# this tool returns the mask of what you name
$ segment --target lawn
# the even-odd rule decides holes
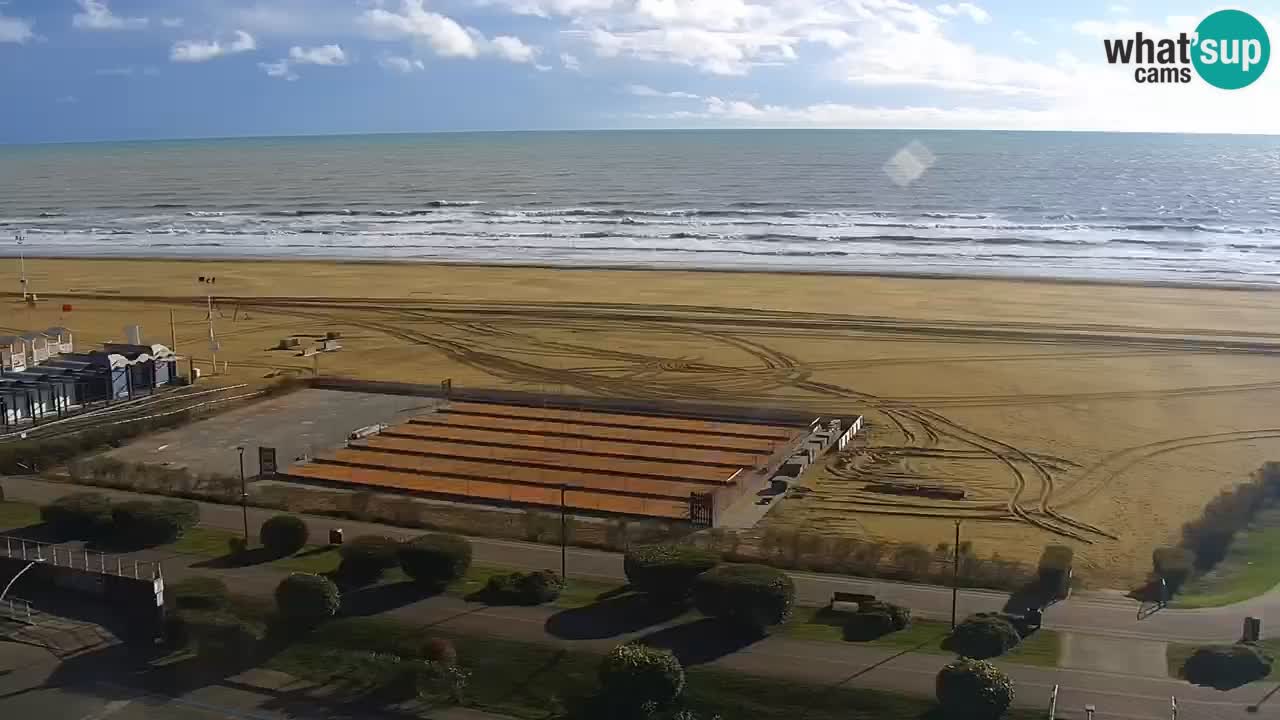
[[[1203,646],[1192,644],[1168,643],[1167,648],[1168,675],[1175,678],[1181,678],[1181,669],[1186,660],[1197,649]],[[1265,639],[1256,644],[1273,657],[1280,657],[1280,639]],[[1280,662],[1272,665],[1272,673],[1264,680],[1271,681],[1280,681]]]
[[[450,635],[429,632],[454,641],[463,665],[473,673],[466,694],[467,703],[475,708],[532,720],[560,716],[579,699],[594,693],[599,656],[589,653],[499,639]],[[704,667],[689,668],[686,701],[690,707],[708,714],[717,713],[726,718],[748,718],[768,720],[890,720],[927,717],[935,707],[930,699],[857,688],[806,685],[792,681],[731,673]],[[389,681],[387,664],[371,661],[370,651],[411,657],[428,633],[380,620],[350,619],[332,622],[273,657],[268,667],[316,682],[336,682],[357,696]],[[1015,710],[1005,717],[1017,719],[1038,717],[1042,712]]]
[[[27,503],[6,501],[0,503],[0,531],[14,530],[40,524],[41,522],[39,509],[37,505]]]
[[[907,629],[887,634],[874,640],[857,642],[861,645],[944,655],[954,654],[942,648],[941,643],[950,632],[950,623],[921,619],[914,619]],[[832,611],[827,608],[800,607],[795,609],[792,619],[779,630],[781,634],[801,640],[847,642],[843,639],[842,624],[848,614]],[[1053,667],[1057,666],[1059,654],[1059,636],[1052,630],[1040,630],[1026,639],[1013,650],[999,659],[1006,662]]]
[[[1222,606],[1245,600],[1262,594],[1280,584],[1280,554],[1273,550],[1280,545],[1280,509],[1270,509],[1260,514],[1250,528],[1237,534],[1224,560],[1208,573],[1187,583],[1170,605],[1176,608],[1197,608]]]

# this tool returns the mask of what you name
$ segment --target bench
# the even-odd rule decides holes
[[[857,593],[838,591],[833,592],[829,607],[834,610],[837,604],[858,604],[873,601],[877,598],[872,594]]]

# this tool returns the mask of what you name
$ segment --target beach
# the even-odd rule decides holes
[[[1208,500],[1280,454],[1280,432],[1271,416],[1280,396],[1274,353],[1280,350],[1279,294],[1266,290],[1083,283],[776,273],[695,272],[367,263],[48,259],[27,259],[29,287],[41,297],[34,309],[18,302],[18,263],[0,264],[0,287],[9,292],[2,332],[66,325],[81,349],[123,338],[125,325],[140,324],[148,341],[171,344],[170,312],[177,351],[208,375],[212,370],[206,304],[212,301],[221,380],[260,382],[283,375],[329,375],[428,384],[447,379],[460,386],[777,406],[866,415],[869,445],[856,461],[833,461],[805,476],[806,494],[785,500],[764,520],[764,527],[800,529],[830,537],[874,538],[932,546],[951,540],[957,516],[977,554],[1034,562],[1045,544],[1061,542],[1076,548],[1078,572],[1096,587],[1124,587],[1145,577],[1153,547],[1176,543],[1181,525],[1199,513]],[[958,504],[873,495],[863,485],[871,475],[966,490]],[[339,332],[342,350],[308,358],[276,347],[284,337],[321,338]]]

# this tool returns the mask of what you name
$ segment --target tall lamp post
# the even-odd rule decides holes
[[[560,496],[560,533],[561,555],[561,575],[562,581],[567,581],[567,528],[566,505],[566,491],[568,487],[566,484],[559,484]]]
[[[951,616],[951,626],[953,630],[956,626],[957,614],[958,586],[958,568],[960,556],[960,534],[961,520],[955,520],[955,544],[953,548],[954,555],[953,560],[953,586]]]
[[[247,507],[247,493],[244,468],[244,446],[236,446],[239,453],[239,464],[241,491],[241,499],[243,522],[244,540],[247,548],[249,539],[248,534]]]

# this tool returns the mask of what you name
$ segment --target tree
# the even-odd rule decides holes
[[[1226,646],[1208,646],[1197,649],[1185,662],[1182,669],[1182,676],[1191,683],[1226,691],[1266,677],[1271,673],[1272,658],[1255,646],[1240,643]]]
[[[691,594],[695,578],[719,564],[720,558],[716,553],[688,545],[672,544],[638,546],[624,555],[624,571],[632,588],[645,593],[652,598],[665,602],[677,602],[685,600]]]
[[[441,533],[433,533],[420,536],[397,546],[398,562],[406,574],[418,583],[436,588],[442,588],[450,583],[463,577],[471,565],[472,557],[472,547],[469,541],[460,536]]]
[[[355,586],[368,585],[378,581],[386,570],[396,566],[398,559],[397,555],[398,543],[389,537],[374,535],[358,536],[341,546],[339,552],[342,559],[338,569],[338,576],[344,581]]]
[[[338,588],[326,576],[304,573],[293,573],[280,582],[275,591],[275,601],[281,617],[292,624],[303,627],[311,627],[333,617],[340,608],[341,598]]]
[[[292,555],[302,549],[307,543],[309,536],[309,531],[305,522],[296,516],[281,514],[270,518],[261,525],[259,539],[263,547],[272,555],[276,557],[284,557]]]
[[[670,651],[653,648],[637,644],[624,644],[616,647],[605,657],[599,668],[599,679],[603,695],[610,705],[621,713],[639,714],[644,708],[665,707],[677,699],[683,691],[685,683],[685,673],[679,661]]]
[[[698,576],[693,589],[696,608],[704,614],[732,622],[754,632],[763,632],[767,627],[785,622],[790,616],[794,602],[795,586],[790,577],[780,570],[762,565],[741,564],[737,565],[720,565]]]
[[[968,618],[956,626],[951,635],[949,647],[960,655],[968,658],[983,659],[999,656],[1016,646],[1021,639],[1017,630],[1006,618],[994,614],[980,613]]]
[[[61,497],[48,504],[41,507],[40,512],[42,521],[49,524],[57,535],[67,538],[84,539],[94,539],[103,537],[110,531],[112,520],[111,501],[100,493],[76,493]]]
[[[945,716],[970,720],[992,720],[999,717],[1008,709],[1014,698],[1014,691],[1010,679],[1002,672],[989,663],[981,660],[961,659],[943,667],[936,677],[936,696]]]

